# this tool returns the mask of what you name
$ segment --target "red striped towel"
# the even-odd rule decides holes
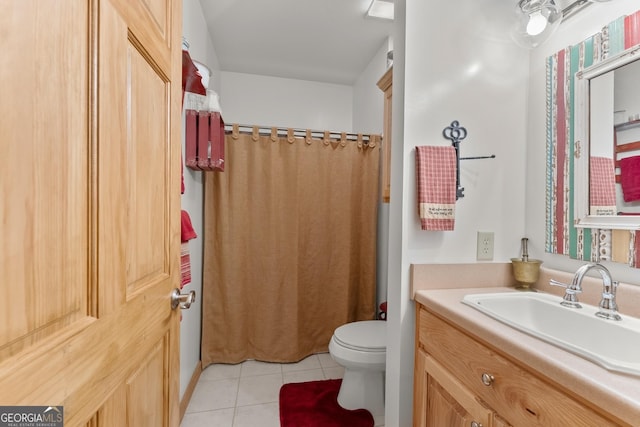
[[[191,271],[190,258],[189,247],[188,242],[181,244],[181,257],[180,261],[181,275],[181,290],[185,286],[191,283]]]
[[[590,203],[590,215],[616,215],[615,177],[615,168],[613,159],[611,158],[592,156],[590,159],[590,186]]]
[[[416,148],[416,166],[418,207],[422,230],[453,230],[455,219],[456,185],[456,155],[454,146],[421,146]]]
[[[185,210],[181,210],[181,257],[180,261],[181,273],[181,288],[191,283],[191,272],[190,257],[188,241],[197,237],[192,225],[189,214]]]
[[[626,202],[628,202],[640,200],[640,156],[631,156],[633,157],[621,158],[620,163],[621,184],[624,200]]]

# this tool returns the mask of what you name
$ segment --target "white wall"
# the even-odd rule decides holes
[[[185,192],[182,197],[182,208],[189,213],[198,238],[189,242],[192,271],[192,283],[185,287],[185,291],[195,290],[197,294],[196,301],[189,310],[182,310],[183,318],[181,324],[180,357],[180,397],[182,397],[191,378],[200,360],[202,276],[203,242],[203,187],[202,172],[197,172],[184,167]],[[208,66],[212,71],[212,76],[209,83],[209,89],[219,90],[219,64],[203,16],[199,0],[183,0],[183,35],[190,45],[189,51],[191,58]],[[184,157],[184,139],[183,141],[183,159]]]
[[[387,70],[387,52],[390,48],[391,41],[387,40],[380,47],[367,66],[356,80],[353,86],[353,109],[352,113],[353,121],[353,128],[360,132],[365,133],[382,134],[383,130],[384,100],[384,93],[377,87],[377,83]]]
[[[349,86],[291,79],[222,71],[222,75],[220,96],[223,117],[227,124],[235,123],[250,125],[285,127],[308,129],[352,132],[353,87]]]
[[[640,8],[640,3],[636,0],[617,0],[605,3],[594,3],[575,16],[566,20],[549,40],[531,52],[529,89],[530,95],[528,106],[527,161],[526,192],[526,231],[529,238],[530,254],[543,260],[545,267],[573,272],[585,262],[571,259],[564,255],[545,254],[545,190],[546,186],[545,137],[546,128],[545,89],[545,66],[547,57],[570,45],[574,45],[600,31],[603,26],[623,15],[631,14]],[[611,271],[616,280],[634,284],[640,284],[639,270],[630,268],[623,264],[608,262],[604,263]],[[619,296],[619,305],[624,304],[624,296]]]
[[[404,105],[404,135],[394,133],[392,160],[392,194],[399,196],[391,198],[389,250],[389,325],[387,355],[387,427],[403,427],[411,424],[415,312],[409,293],[409,269],[411,263],[456,263],[476,261],[476,231],[495,232],[495,261],[506,261],[519,254],[520,240],[525,231],[525,160],[528,52],[516,47],[507,34],[508,18],[512,5],[500,0],[480,0],[471,2],[407,0],[395,4],[400,11],[406,6]],[[429,232],[420,230],[416,204],[415,173],[415,145],[447,145],[451,142],[443,138],[442,130],[457,119],[469,134],[461,144],[461,156],[497,155],[495,159],[461,161],[461,183],[465,188],[465,197],[457,201],[455,231]],[[394,105],[398,94],[401,73],[395,73],[402,54],[399,49],[401,42],[394,34]],[[394,109],[394,129],[402,129],[401,120]]]
[[[377,87],[377,83],[387,70],[387,51],[392,48],[392,41],[388,40],[383,43],[366,68],[357,79],[353,87],[354,92],[353,111],[353,128],[362,133],[382,134],[384,117],[384,93]],[[388,248],[389,203],[382,203],[381,197],[378,207],[378,221],[376,288],[377,307],[383,302],[387,300],[387,282],[388,270],[387,266]]]

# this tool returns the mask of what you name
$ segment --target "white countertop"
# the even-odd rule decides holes
[[[516,290],[503,286],[497,287],[430,289],[414,288],[414,300],[436,314],[463,329],[498,352],[504,354],[530,369],[534,370],[547,380],[558,385],[574,398],[590,402],[590,406],[600,407],[606,412],[633,426],[640,426],[640,376],[636,376],[611,372],[592,362],[508,326],[462,303],[463,296],[470,293],[507,292]]]

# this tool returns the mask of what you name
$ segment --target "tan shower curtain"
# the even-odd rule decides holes
[[[278,137],[274,129],[271,135],[243,134],[234,129],[233,135],[226,135],[225,173],[205,173],[205,215],[202,351],[203,366],[213,363],[235,363],[250,359],[278,362],[295,362],[313,353],[325,351],[335,328],[348,322],[375,318],[376,233],[380,136],[373,136],[370,144],[355,141],[318,139],[294,137],[290,130],[288,136]]]

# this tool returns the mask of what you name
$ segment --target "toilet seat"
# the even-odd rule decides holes
[[[337,345],[353,350],[368,352],[386,352],[386,326],[385,322],[373,320],[371,321],[360,321],[346,324],[337,328],[334,332],[333,337]]]

